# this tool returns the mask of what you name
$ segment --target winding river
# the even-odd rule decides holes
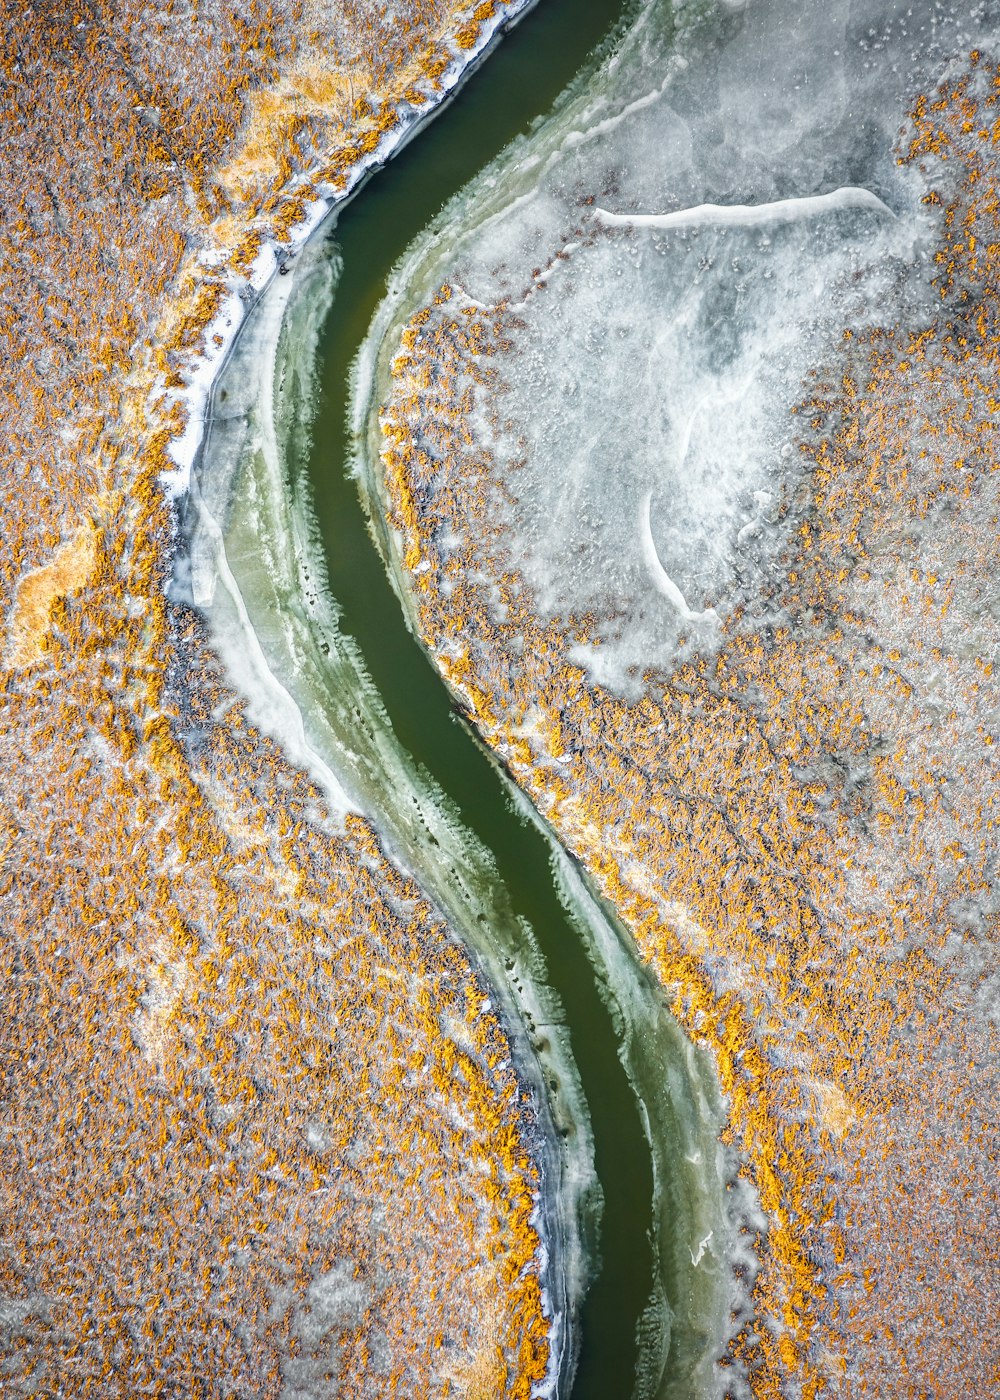
[[[549,1143],[547,1227],[566,1294],[555,1305],[578,1316],[564,1355],[560,1392],[579,1400],[712,1394],[710,1359],[730,1307],[725,1241],[732,1224],[731,1166],[716,1144],[722,1113],[711,1063],[684,1040],[621,930],[457,715],[442,681],[409,629],[347,467],[356,445],[346,429],[351,370],[395,264],[448,197],[550,106],[620,20],[621,0],[545,0],[519,22],[444,110],[316,234],[255,308],[215,389],[210,427],[193,489],[188,531],[191,597],[206,612],[219,650],[249,700],[249,713],[324,785],[334,802],[344,799],[373,817],[392,855],[416,876],[461,933],[498,989],[523,1065],[543,1104],[542,1127]]]

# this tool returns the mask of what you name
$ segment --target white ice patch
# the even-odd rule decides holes
[[[861,331],[911,294],[929,226],[912,174],[896,164],[893,145],[912,93],[935,72],[955,29],[925,0],[901,15],[891,0],[871,0],[862,22],[850,0],[831,0],[818,15],[788,0],[714,6],[643,4],[618,53],[566,99],[556,117],[497,162],[445,212],[399,274],[411,287],[452,283],[463,306],[487,308],[501,301],[517,316],[513,353],[496,362],[510,391],[482,402],[471,424],[477,443],[492,449],[504,480],[493,511],[543,618],[586,618],[595,641],[575,653],[594,681],[635,695],[648,668],[669,664],[682,643],[710,649],[737,605],[761,626],[781,620],[769,612],[774,570],[792,530],[800,458],[788,444],[809,367],[823,359],[846,323]]]
[[[611,212],[599,207],[595,209],[595,217],[604,225],[669,230],[692,229],[728,224],[748,228],[813,217],[838,210],[865,209],[895,218],[892,210],[873,192],[859,187],[844,187],[824,194],[777,200],[757,205],[724,205],[708,203],[663,214],[623,214]]]
[[[493,500],[493,514],[506,525],[510,552],[544,617],[588,616],[599,643],[580,655],[593,680],[633,692],[647,667],[666,664],[683,636],[705,648],[718,643],[721,623],[736,604],[766,611],[766,580],[795,520],[782,509],[795,458],[785,451],[792,407],[802,398],[804,370],[838,332],[842,315],[858,326],[879,309],[892,266],[891,243],[895,226],[881,201],[860,191],[836,191],[837,196],[787,202],[764,223],[703,217],[662,227],[605,227],[599,215],[593,236],[559,262],[560,276],[518,307],[513,354],[501,363],[510,389],[475,424],[478,439],[492,449],[507,489]]]
[[[650,526],[650,511],[652,495],[651,489],[643,497],[639,514],[639,528],[642,550],[646,565],[654,584],[673,605],[686,622],[718,622],[718,614],[712,607],[695,613],[690,609],[680,589],[663,568],[657,553]]]

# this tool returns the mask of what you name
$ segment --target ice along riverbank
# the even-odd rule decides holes
[[[368,540],[352,486],[344,486],[337,456],[345,373],[395,258],[445,196],[504,142],[497,138],[456,174],[443,162],[456,138],[436,125],[337,222],[345,271],[318,234],[287,277],[274,281],[242,333],[215,392],[209,440],[196,479],[190,553],[192,595],[209,610],[216,642],[252,706],[249,713],[338,796],[376,816],[391,853],[414,874],[477,952],[499,992],[549,1128],[547,1226],[556,1254],[551,1272],[570,1311],[579,1305],[592,1260],[600,1194],[604,1194],[603,1268],[583,1307],[582,1357],[574,1395],[604,1394],[638,1370],[638,1395],[709,1393],[713,1341],[723,1329],[730,1294],[714,1249],[733,1229],[716,1136],[721,1117],[711,1066],[683,1041],[647,977],[637,971],[615,930],[547,836],[525,826],[510,810],[511,795],[453,717],[446,693],[407,633]],[[327,368],[327,403],[309,431],[315,347]],[[502,74],[490,94],[488,66],[467,96],[481,111],[497,101]],[[548,36],[567,59],[567,8]],[[562,903],[553,890],[550,867],[559,867]],[[534,44],[531,59],[541,67],[548,53]],[[596,1156],[601,1189],[595,1189],[591,1163]],[[574,1060],[585,1063],[581,1088]]]
[[[730,1355],[761,1395],[893,1388],[918,1369],[931,1390],[943,1373],[963,1395],[990,1374],[988,1310],[969,1266],[991,1234],[989,1106],[997,1096],[983,998],[995,850],[978,835],[994,817],[992,667],[995,615],[991,418],[978,407],[995,299],[996,207],[987,112],[996,108],[995,7],[834,3],[807,19],[787,0],[650,4],[587,90],[486,171],[444,211],[395,276],[363,378],[374,510],[421,635],[477,727],[622,914],[695,1043],[712,1046],[730,1100],[726,1139],[737,1143],[770,1223],[754,1293],[758,1316],[738,1331]],[[952,1309],[925,1310],[928,1278]],[[960,785],[968,807],[938,801]]]

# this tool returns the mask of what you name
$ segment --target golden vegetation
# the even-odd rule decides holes
[[[534,1212],[539,1188],[534,1117],[512,1066],[510,1046],[465,953],[416,888],[388,862],[366,820],[330,816],[318,792],[244,719],[191,615],[165,599],[173,524],[157,483],[185,414],[174,396],[223,294],[223,276],[203,272],[208,253],[245,265],[260,237],[285,231],[303,206],[285,187],[319,178],[316,152],[343,174],[421,71],[431,93],[473,8],[435,0],[405,6],[181,3],[82,4],[7,8],[0,17],[5,157],[0,172],[0,337],[6,366],[0,591],[5,623],[0,780],[0,1215],[0,1390],[5,1396],[274,1396],[298,1388],[347,1396],[457,1395],[455,1376],[483,1372],[483,1335],[490,1335],[493,1395],[527,1399],[548,1363]],[[269,149],[257,113],[274,114],[292,89],[311,105],[272,125]]]
[[[575,615],[544,625],[505,536],[504,511],[517,491],[517,462],[499,462],[469,430],[470,411],[502,416],[505,363],[525,326],[506,307],[466,307],[447,285],[404,329],[382,422],[386,489],[424,638],[482,732],[621,912],[692,1037],[713,1047],[729,1107],[728,1129],[770,1219],[754,1294],[757,1318],[734,1334],[722,1364],[748,1371],[755,1395],[962,1396],[1000,1392],[994,1325],[998,1294],[997,987],[997,709],[994,687],[1000,506],[997,372],[1000,367],[999,75],[974,56],[968,74],[917,104],[903,159],[921,164],[928,205],[940,214],[940,317],[931,324],[844,338],[841,359],[815,375],[798,417],[802,474],[810,493],[772,602],[789,623],[764,631],[740,611],[728,620],[720,654],[644,675],[644,698],[630,703],[592,683],[567,657],[574,644],[596,641],[595,618]],[[582,215],[573,241],[612,236]],[[537,268],[523,296],[545,295]]]

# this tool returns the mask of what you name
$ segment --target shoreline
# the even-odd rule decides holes
[[[573,1320],[591,1273],[593,1250],[588,1242],[594,1187],[589,1119],[564,1037],[551,1031],[552,1052],[544,1057],[532,1048],[528,1026],[560,1022],[560,1010],[537,971],[542,956],[509,911],[491,909],[488,882],[495,875],[490,854],[462,824],[443,793],[406,764],[353,640],[340,634],[308,521],[292,508],[277,522],[266,511],[284,504],[279,429],[260,456],[262,472],[247,482],[248,432],[236,443],[214,443],[210,430],[191,480],[191,510],[183,524],[175,558],[190,571],[182,584],[205,618],[212,644],[255,726],[277,738],[285,755],[307,769],[333,799],[331,816],[354,811],[372,824],[385,855],[429,896],[495,1002],[519,1080],[531,1095],[534,1123],[525,1141],[536,1155],[542,1180],[531,1221],[542,1237],[539,1252],[555,1365],[551,1383],[558,1386],[572,1373],[579,1344]],[[292,613],[277,599],[256,597],[226,559],[226,527],[212,516],[201,492],[209,484],[213,508],[225,516],[231,503],[253,499],[266,516],[254,515],[265,554],[274,536],[282,544],[276,553],[296,570],[308,558],[311,573],[307,587],[298,576],[293,592],[302,605]],[[265,297],[243,324],[249,336],[236,343],[227,367],[259,403],[280,376],[276,371],[282,329],[295,310],[295,280],[288,278],[288,292],[271,308]],[[346,752],[341,736],[351,712],[363,715],[355,741],[361,757]],[[282,616],[283,626],[261,644],[254,616]],[[398,795],[392,810],[378,796],[378,785]],[[556,1097],[546,1091],[545,1080],[554,1073],[562,1089]],[[245,422],[242,406],[232,413],[233,422]],[[423,838],[424,860],[413,855]],[[337,774],[338,757],[350,771]],[[484,924],[492,936],[475,936]],[[438,865],[427,864],[432,849]],[[266,562],[262,574],[273,581]]]
[[[247,274],[227,273],[222,305],[201,333],[201,347],[186,358],[184,388],[166,391],[161,372],[148,396],[175,413],[179,404],[186,415],[183,429],[166,449],[175,469],[159,473],[172,520],[167,593],[185,595],[190,581],[177,579],[177,564],[190,563],[191,536],[199,523],[215,533],[216,557],[226,558],[222,533],[201,500],[201,480],[226,371],[279,279],[288,276],[288,294],[280,300],[258,352],[274,362],[301,257],[328,237],[342,211],[378,172],[448,105],[509,30],[539,2],[523,0],[487,21],[474,48],[456,53],[451,67],[441,76],[442,94],[425,105],[403,107],[400,122],[351,171],[344,191],[312,182],[307,171],[297,176],[284,191],[284,201],[312,195],[305,216],[281,239],[267,235]],[[432,888],[431,897],[484,987],[502,1003],[499,1018],[519,1080],[531,1096],[531,1123],[525,1139],[541,1170],[530,1222],[540,1236],[537,1257],[550,1350],[548,1375],[532,1387],[533,1398],[563,1394],[573,1380],[579,1352],[578,1310],[596,1266],[596,1248],[583,1240],[595,1229],[588,1221],[600,1189],[592,1169],[592,1142],[585,1099],[574,1105],[573,1133],[589,1166],[584,1167],[560,1147],[569,1133],[545,1088],[547,1062],[532,1049],[526,1024],[551,1023],[557,1011],[546,1004],[547,988],[529,982],[532,996],[518,995],[504,972],[499,947],[491,955]],[[245,637],[252,638],[258,676],[298,731],[293,741],[282,723],[280,741],[283,752],[320,784],[336,821],[354,812],[372,824],[387,857],[423,889],[427,886],[397,841],[389,839],[378,809],[368,812],[345,790],[330,763],[308,737],[300,704],[263,653],[238,583],[230,573],[223,586],[242,615]],[[575,1068],[564,1046],[553,1060],[561,1084],[576,1084]],[[231,685],[253,708],[256,697],[226,665]],[[213,646],[219,648],[219,635],[209,622]],[[445,810],[445,827],[455,819]]]
[[[169,500],[175,504],[185,497],[211,420],[216,385],[247,319],[270,285],[314,236],[318,236],[381,169],[444,109],[512,27],[538,4],[538,0],[508,0],[506,7],[485,21],[475,47],[453,54],[453,62],[440,78],[442,92],[423,105],[397,104],[398,123],[382,137],[375,149],[352,166],[344,190],[311,177],[308,169],[296,173],[283,192],[282,203],[309,198],[304,218],[292,225],[284,239],[261,229],[262,246],[245,275],[229,270],[223,304],[201,332],[201,345],[185,361],[186,380],[183,389],[168,390],[162,371],[157,374],[147,400],[151,403],[165,399],[168,414],[179,408],[185,416],[183,430],[172,438],[167,450],[176,470],[160,472],[160,481]],[[214,269],[204,261],[215,254],[202,248],[194,257],[192,270],[202,271],[204,285]],[[233,250],[221,250],[224,258]],[[183,266],[176,278],[184,276]]]
[[[475,702],[458,679],[437,672],[454,710],[508,790],[510,798],[550,847],[561,902],[574,906],[588,959],[595,969],[602,996],[622,1025],[623,1057],[643,1118],[643,1128],[654,1164],[655,1202],[662,1208],[665,1225],[656,1247],[665,1269],[688,1250],[694,1288],[702,1260],[709,1254],[719,1274],[707,1312],[715,1317],[714,1348],[705,1350],[697,1395],[710,1396],[717,1392],[716,1357],[724,1352],[730,1334],[729,1317],[752,1306],[752,1287],[760,1262],[743,1235],[747,1221],[763,1233],[767,1226],[754,1188],[742,1174],[740,1157],[721,1137],[728,1110],[714,1054],[690,1038],[668,1006],[662,987],[654,980],[627,925],[593,881],[580,857],[561,841],[550,820],[515,779],[504,754],[488,745],[476,726]],[[410,630],[437,670],[436,660],[420,638],[414,594],[408,589],[403,562],[381,507],[378,417],[372,410],[380,398],[376,368],[388,339],[388,321],[380,317],[362,346],[355,366],[365,365],[365,375],[356,373],[352,387],[352,408],[357,436],[368,421],[368,453],[356,453],[356,478],[386,572]],[[676,1222],[698,1188],[682,1178],[696,1174],[702,1189],[709,1175],[718,1189],[706,1213],[690,1209],[690,1223],[699,1222],[686,1243]],[[708,1141],[685,1140],[679,1154],[672,1151],[691,1128],[683,1122],[678,1106],[696,1103],[699,1124],[708,1126]],[[644,1062],[634,1051],[665,1033],[668,1043]],[[663,1293],[650,1302],[665,1308],[668,1345],[675,1318]],[[363,377],[372,389],[363,406],[357,389]],[[660,1394],[655,1382],[650,1395]]]

